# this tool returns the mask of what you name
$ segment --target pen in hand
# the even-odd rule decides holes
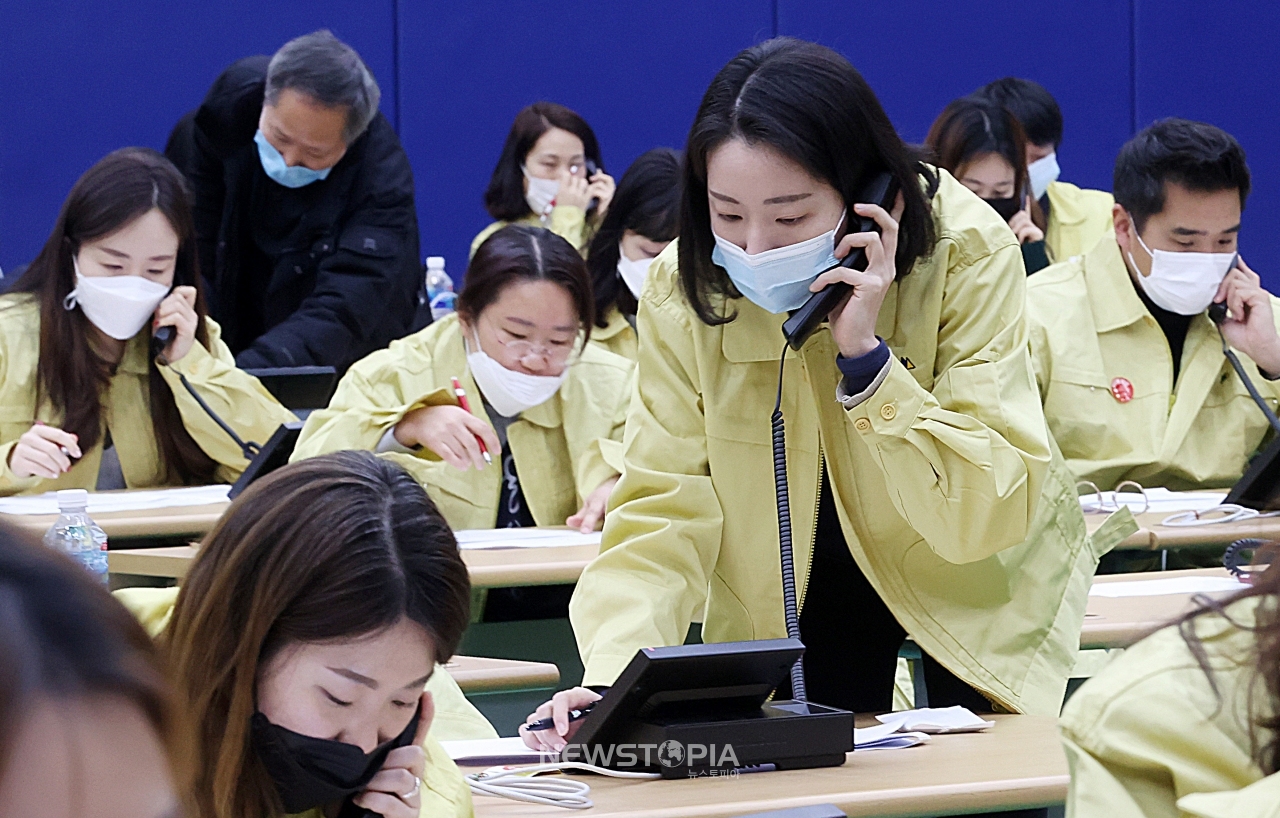
[[[526,731],[531,732],[543,731],[553,729],[555,725],[554,718],[549,717],[534,722],[525,724],[524,727]],[[586,717],[591,712],[596,703],[593,703],[581,709],[570,710],[568,721],[572,723]]]
[[[465,391],[460,384],[458,378],[452,377],[451,381],[454,392],[459,402],[460,407],[471,414],[471,408]],[[483,440],[479,436],[475,436],[482,456],[486,464],[492,465],[492,458]]]

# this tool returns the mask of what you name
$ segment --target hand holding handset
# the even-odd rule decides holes
[[[808,338],[849,293],[851,288],[847,283],[833,284],[814,294],[786,320],[782,328],[786,340],[793,349],[799,350]],[[858,197],[857,203],[878,205],[886,210],[891,210],[899,189],[895,177],[887,171],[876,175]],[[880,232],[878,225],[871,216],[858,216],[850,209],[847,233]],[[866,269],[868,262],[865,248],[858,247],[851,250],[840,262],[840,266],[861,271]]]

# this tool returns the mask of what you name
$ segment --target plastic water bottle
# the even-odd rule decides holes
[[[58,550],[79,562],[105,586],[108,581],[108,539],[106,534],[87,514],[88,491],[81,489],[59,490],[56,495],[61,515],[44,536],[44,544]]]
[[[445,258],[437,256],[426,257],[426,288],[433,321],[453,312],[456,298],[453,281],[445,271]]]

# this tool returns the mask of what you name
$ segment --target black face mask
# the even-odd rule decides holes
[[[276,786],[287,814],[294,814],[347,799],[361,792],[382,767],[391,750],[411,744],[417,730],[422,709],[420,704],[418,710],[400,735],[380,745],[372,753],[365,755],[358,746],[336,741],[305,736],[274,724],[258,711],[251,719],[251,739],[254,749]],[[344,808],[343,815],[350,811]]]
[[[991,207],[1007,222],[1022,208],[1022,204],[1021,197],[1017,196],[1006,198],[988,198],[982,199]]]

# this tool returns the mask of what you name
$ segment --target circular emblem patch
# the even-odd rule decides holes
[[[1134,398],[1134,389],[1132,383],[1125,378],[1116,378],[1112,381],[1110,389],[1115,400],[1121,403],[1128,403]]]

